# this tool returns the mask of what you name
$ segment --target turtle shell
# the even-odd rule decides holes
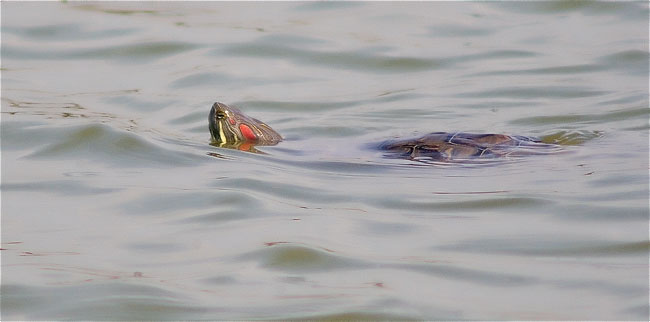
[[[501,134],[478,134],[458,132],[454,133],[440,132],[435,132],[417,138],[388,140],[379,144],[379,149],[386,151],[388,156],[410,159],[428,159],[436,161],[445,161],[495,158],[502,157],[547,153],[553,149],[556,145],[543,143],[539,140],[523,136],[513,136]]]

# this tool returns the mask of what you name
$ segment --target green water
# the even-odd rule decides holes
[[[558,2],[520,3],[446,2],[424,3],[304,2],[293,3],[151,2],[2,3],[1,225],[1,320],[253,320],[257,319],[428,320],[648,320],[649,205],[648,158],[648,5],[644,2]],[[386,158],[368,144],[392,138],[419,135],[436,131],[521,134],[563,144],[563,152],[486,164],[429,164]],[[257,154],[210,146],[207,115],[215,100],[234,105],[282,133],[286,140]]]

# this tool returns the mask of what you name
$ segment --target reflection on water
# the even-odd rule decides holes
[[[648,318],[648,128],[648,4],[558,1],[529,3],[360,3],[338,2],[288,3],[2,3],[2,109],[0,130],[2,157],[2,320],[42,320],[240,320],[255,319],[426,320],[459,319],[502,320],[573,319],[644,320]],[[455,131],[530,136],[562,150],[488,163],[427,163],[386,157],[376,142]],[[269,124],[285,138],[279,145],[229,149],[211,145],[207,116],[214,101],[230,102]]]

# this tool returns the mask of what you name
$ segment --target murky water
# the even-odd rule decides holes
[[[574,319],[643,320],[648,318],[648,4],[643,2],[431,3],[2,3],[2,319],[146,320],[169,319]],[[563,153],[525,157],[487,165],[429,164],[386,158],[367,144],[391,138],[418,135],[435,131],[506,133],[540,137],[563,144]],[[256,154],[210,146],[206,115],[215,100],[235,105],[272,126],[287,139]]]

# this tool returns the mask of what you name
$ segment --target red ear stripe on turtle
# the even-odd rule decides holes
[[[253,141],[257,140],[258,137],[256,135],[249,126],[242,124],[241,123],[239,127],[242,134],[247,140]]]

